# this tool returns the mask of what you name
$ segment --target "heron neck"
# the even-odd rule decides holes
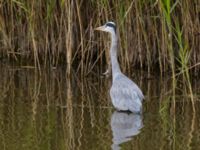
[[[117,53],[118,39],[116,34],[115,33],[111,34],[112,38],[111,45],[110,53],[111,59],[112,70],[113,82],[115,78],[116,78],[117,74],[121,73],[120,67],[118,61],[117,57]]]

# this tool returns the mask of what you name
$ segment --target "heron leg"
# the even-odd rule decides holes
[[[107,77],[110,77],[111,75],[111,63],[109,63],[107,70],[103,73],[101,73]]]

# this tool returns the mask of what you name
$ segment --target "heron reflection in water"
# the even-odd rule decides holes
[[[110,121],[113,137],[112,142],[113,140],[112,148],[113,150],[117,150],[120,149],[120,144],[127,142],[131,140],[132,140],[133,136],[134,136],[138,135],[143,127],[142,115],[131,113],[127,114],[129,113],[118,112],[116,111],[112,114],[111,119],[111,123]]]
[[[111,43],[110,54],[112,70],[112,86],[110,90],[110,94],[112,102],[112,103],[117,110],[122,111],[128,111],[136,113],[141,113],[142,109],[142,101],[144,98],[144,96],[140,88],[131,80],[121,72],[117,58],[117,52],[118,38],[116,32],[116,26],[114,22],[107,22],[106,24],[95,29],[95,30],[106,31],[104,32],[109,32],[111,36]]]

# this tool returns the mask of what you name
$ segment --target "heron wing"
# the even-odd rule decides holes
[[[144,100],[144,96],[141,90],[137,85],[136,83],[135,83],[123,74],[120,74],[115,80],[113,83],[114,84],[118,84],[114,86],[118,87],[116,86],[121,86],[121,87],[126,89],[127,87],[130,91],[134,91],[142,102],[143,98]]]

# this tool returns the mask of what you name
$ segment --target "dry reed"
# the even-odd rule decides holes
[[[95,61],[100,67],[105,65],[104,56],[100,57],[96,56],[106,50],[105,57],[109,64],[108,41],[108,37],[97,38],[99,34],[93,32],[93,27],[101,25],[109,20],[115,21],[118,26],[118,30],[120,37],[119,59],[123,70],[131,73],[134,67],[148,70],[148,73],[159,69],[161,73],[171,70],[173,76],[175,79],[175,73],[179,65],[176,60],[180,58],[179,52],[181,47],[176,40],[176,22],[178,22],[182,31],[182,40],[189,45],[187,49],[190,53],[186,67],[196,66],[192,68],[197,75],[200,69],[199,65],[200,59],[200,51],[199,44],[200,40],[199,31],[200,24],[199,13],[200,2],[196,0],[189,2],[187,0],[177,1],[162,0],[158,1],[143,1],[137,0],[133,1],[129,0],[121,1],[108,0],[92,1],[76,1],[66,0],[40,1],[9,0],[9,1],[0,1],[0,60],[5,59],[12,61],[19,62],[23,65],[32,65],[38,68],[43,64],[49,66],[67,65],[69,73],[72,67],[84,74],[88,74]]]

